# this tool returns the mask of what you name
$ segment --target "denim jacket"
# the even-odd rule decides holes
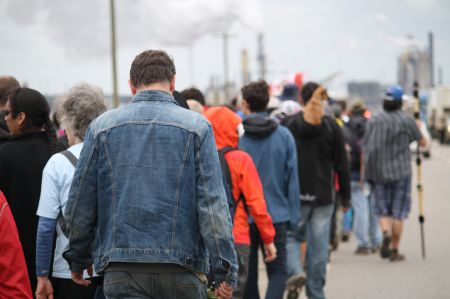
[[[179,264],[195,272],[208,273],[210,268],[209,259],[216,282],[225,281],[235,287],[238,268],[236,255],[234,250],[231,224],[212,127],[204,117],[197,113],[181,108],[169,93],[163,91],[145,90],[137,94],[129,105],[105,113],[92,122],[86,134],[84,145],[74,176],[65,213],[71,230],[69,246],[64,255],[73,271],[79,272],[91,263],[93,258],[96,272],[101,273],[110,262],[169,263]]]

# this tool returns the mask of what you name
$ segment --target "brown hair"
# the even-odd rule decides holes
[[[130,79],[134,86],[137,87],[148,85],[153,83],[162,82],[170,82],[173,78],[176,73],[175,66],[173,60],[165,51],[157,50],[148,50],[137,55],[133,62],[131,66],[130,73]]]

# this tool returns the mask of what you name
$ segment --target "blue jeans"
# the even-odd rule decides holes
[[[277,249],[277,256],[275,260],[269,263],[266,263],[266,266],[269,282],[265,298],[268,299],[282,299],[283,296],[287,278],[286,265],[286,223],[274,223],[274,227],[276,232],[274,240],[274,243]],[[259,232],[255,224],[251,224],[250,226],[251,246],[249,268],[249,273],[246,287],[243,299],[259,299],[258,280],[258,249],[263,246]]]
[[[111,299],[133,299],[138,298],[161,299],[190,299],[194,298],[207,299],[207,289],[206,280],[201,280],[198,276],[191,272],[169,273],[141,273],[131,272],[113,271],[111,272],[105,272],[104,279],[104,285],[103,287],[106,298]]]
[[[378,218],[375,214],[374,209],[374,199],[365,195],[363,190],[358,182],[352,180],[351,184],[352,198],[352,206],[354,210],[354,231],[357,241],[358,247],[369,248],[375,248],[381,245],[381,232],[378,223]],[[368,188],[367,183],[365,188]]]
[[[334,208],[334,204],[319,206],[308,205],[304,204],[301,209],[300,216],[300,220],[297,229],[287,233],[287,261],[288,275],[305,275],[300,258],[300,242],[307,241],[306,269],[307,275],[306,292],[309,299],[325,299],[324,289],[326,278],[326,267],[328,256],[330,229],[331,220]]]

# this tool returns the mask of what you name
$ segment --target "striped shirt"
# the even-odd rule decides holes
[[[392,112],[383,111],[373,117],[368,121],[363,141],[363,145],[366,180],[376,183],[385,183],[399,180],[407,176],[411,175],[411,156],[409,147],[410,143],[421,138],[421,134],[413,118],[400,109]]]

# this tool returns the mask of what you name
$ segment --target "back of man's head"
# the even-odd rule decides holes
[[[2,107],[6,104],[9,92],[12,90],[14,90],[20,86],[19,82],[13,77],[11,76],[4,76],[0,77],[0,107]]]
[[[176,71],[173,59],[164,51],[160,50],[148,50],[138,54],[132,63],[130,71],[130,78],[131,82],[136,88],[140,88],[146,86],[156,83],[168,83],[174,78]]]
[[[308,82],[302,87],[301,94],[302,101],[303,105],[306,105],[311,98],[314,92],[319,86],[320,85],[315,82]]]
[[[241,89],[243,98],[247,103],[248,107],[251,112],[262,112],[266,109],[269,102],[270,97],[269,92],[269,85],[263,80],[259,80],[261,81],[253,82],[245,86]]]
[[[186,99],[187,100],[194,100],[198,102],[202,105],[205,106],[205,100],[203,95],[201,91],[198,89],[194,87],[183,90],[181,93]]]

